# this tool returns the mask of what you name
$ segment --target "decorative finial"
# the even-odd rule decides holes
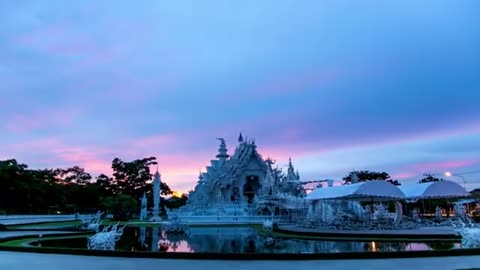
[[[218,155],[216,157],[221,160],[225,160],[230,156],[227,153],[228,151],[226,147],[226,144],[224,139],[222,138],[218,138],[216,139],[220,141],[220,145],[218,151]]]
[[[244,141],[243,138],[241,131],[238,139],[238,143],[239,141],[240,143]]]

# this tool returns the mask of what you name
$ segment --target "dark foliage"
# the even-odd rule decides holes
[[[342,179],[347,183],[351,183],[353,174],[356,173],[358,178],[359,182],[364,182],[374,180],[383,180],[391,183],[395,185],[401,185],[401,183],[397,180],[392,179],[391,177],[388,173],[384,172],[373,172],[369,171],[365,170],[367,171],[361,171],[351,172],[346,176]]]
[[[426,174],[428,175],[424,175],[426,176],[420,180],[419,179],[419,183],[424,183],[431,182],[442,181],[445,179],[435,177],[432,175]]]
[[[153,196],[150,182],[152,177],[149,166],[156,164],[156,159],[152,157],[129,162],[125,162],[117,158],[113,160],[112,165],[114,172],[113,178],[101,173],[95,180],[84,169],[77,166],[65,169],[43,169],[37,170],[29,169],[27,165],[19,163],[14,159],[0,161],[0,214],[53,214],[57,213],[70,214],[77,212],[82,213],[91,213],[104,208],[103,202],[110,197],[115,198],[122,194],[130,196],[136,204],[135,212],[139,211],[137,203],[145,191],[149,200],[149,205],[153,205]],[[162,195],[169,195],[173,193],[166,183],[162,182],[161,191]],[[173,200],[170,205],[174,207],[183,203],[176,198],[172,198],[165,201]],[[125,197],[119,197],[123,199],[119,203],[126,201]]]

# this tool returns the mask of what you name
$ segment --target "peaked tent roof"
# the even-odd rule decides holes
[[[407,184],[400,186],[400,188],[405,195],[405,199],[413,199],[436,198],[451,198],[466,197],[471,195],[463,187],[456,183],[452,181],[446,180],[430,182],[425,183]]]
[[[306,200],[318,200],[337,199],[341,198],[362,199],[369,199],[373,198],[377,199],[403,199],[404,195],[402,191],[396,186],[388,182],[379,180],[375,180],[373,181],[363,182],[347,185],[329,187],[316,189],[307,195]]]

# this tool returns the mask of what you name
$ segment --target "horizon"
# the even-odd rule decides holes
[[[479,18],[475,12],[480,6],[478,2],[447,3],[404,1],[397,3],[321,3],[306,0],[301,6],[292,1],[280,3],[273,0],[227,4],[217,1],[178,3],[120,3],[109,0],[99,3],[92,1],[72,3],[38,4],[34,2],[5,3],[0,11],[0,153],[0,160],[13,158],[35,169],[81,166],[93,176],[103,173],[111,176],[111,161],[117,157],[125,161],[155,156],[164,181],[175,191],[188,192],[196,184],[199,169],[203,171],[217,153],[218,145],[216,138],[225,138],[229,154],[233,153],[239,133],[256,140],[258,151],[264,158],[272,157],[281,168],[291,158],[303,181],[322,179],[341,179],[353,170],[385,171],[402,183],[414,182],[424,174],[464,174],[468,191],[480,187],[480,105],[480,50]],[[460,177],[441,177],[462,184]]]

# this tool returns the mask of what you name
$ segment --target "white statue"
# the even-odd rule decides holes
[[[479,248],[480,246],[480,227],[471,220],[467,218],[463,220],[460,218],[453,222],[452,223],[452,224],[456,232],[462,236],[462,247],[465,248]]]
[[[415,222],[419,222],[420,220],[419,216],[419,212],[418,208],[414,208],[412,211],[412,220]]]
[[[364,220],[369,221],[372,219],[372,210],[370,205],[366,205],[364,208],[364,215],[363,213]]]
[[[441,219],[443,218],[443,214],[442,210],[438,205],[435,209],[435,218],[437,219]]]
[[[465,217],[466,215],[466,210],[463,204],[459,203],[455,204],[454,207],[455,215],[458,217]]]
[[[376,220],[384,220],[388,218],[388,212],[387,210],[382,203],[376,203],[375,205],[374,203],[374,208],[373,219]]]
[[[92,236],[88,238],[88,242],[87,245],[89,249],[104,250],[114,250],[116,243],[121,237],[123,235],[123,231],[126,226],[120,227],[120,229],[117,224],[112,226],[106,226],[101,233],[99,232]]]
[[[267,220],[263,222],[263,230],[267,232],[269,232],[273,231],[273,221],[269,220]]]
[[[87,216],[82,215],[80,216],[81,224],[82,227],[88,229],[86,230],[91,230],[97,232],[99,231],[100,224],[101,222],[101,218],[103,214],[104,213],[99,211],[94,215],[85,215]]]

